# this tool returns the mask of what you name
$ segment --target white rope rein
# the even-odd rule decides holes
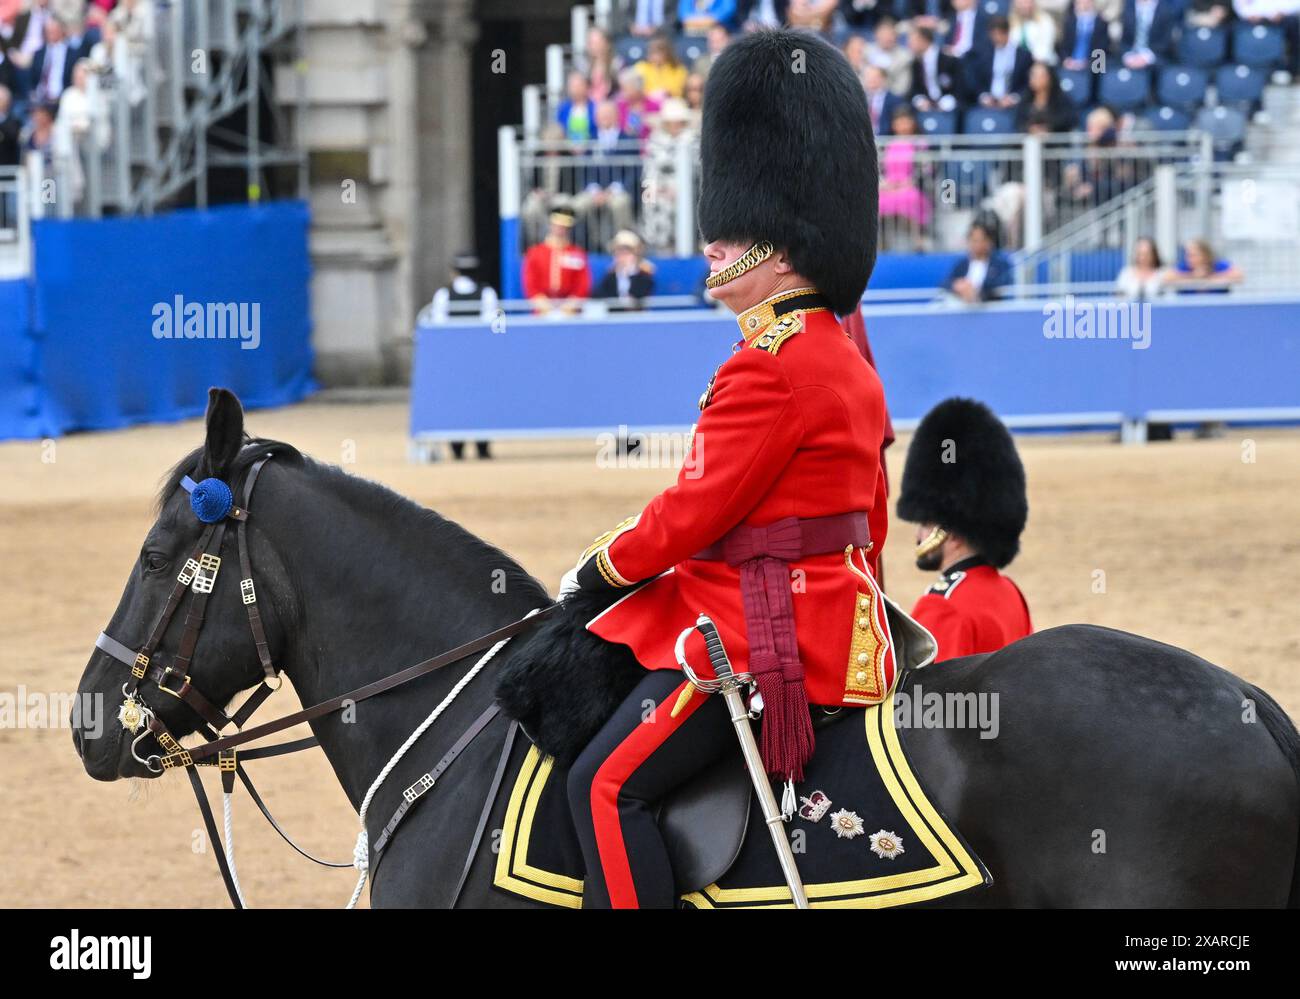
[[[359,813],[360,830],[354,847],[353,864],[360,874],[351,897],[344,908],[353,910],[360,898],[368,877],[369,865],[369,843],[366,822],[369,806],[375,794],[407,752],[424,733],[454,701],[464,688],[509,641],[509,636],[495,643],[460,679],[443,699],[397,750],[373,781],[364,798]],[[531,617],[539,612],[541,608],[535,608],[524,617]]]
[[[247,904],[242,891],[236,868],[233,838],[233,821],[232,794],[223,791],[224,842],[223,847],[233,885],[242,905],[247,909]]]

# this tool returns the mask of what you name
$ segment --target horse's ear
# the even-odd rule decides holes
[[[222,477],[242,448],[244,433],[244,416],[241,403],[234,393],[226,389],[213,387],[209,391],[206,419],[206,436],[202,462],[204,476]]]

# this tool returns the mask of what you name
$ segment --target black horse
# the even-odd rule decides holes
[[[973,728],[917,728],[905,733],[909,753],[939,806],[989,867],[994,885],[944,900],[960,906],[1090,907],[1276,907],[1300,904],[1300,734],[1268,694],[1187,652],[1139,637],[1088,625],[1043,631],[994,655],[972,657],[906,675],[906,689],[999,695],[1000,732],[990,740]],[[488,632],[551,602],[543,587],[507,556],[455,524],[381,487],[300,455],[289,445],[265,441],[247,449],[241,407],[229,392],[213,392],[204,447],[180,461],[163,486],[158,519],[149,531],[107,632],[128,646],[143,641],[201,528],[177,485],[185,474],[238,482],[257,455],[274,452],[258,484],[248,535],[260,603],[274,658],[305,704],[322,701]],[[498,717],[447,772],[394,838],[370,891],[373,906],[446,906],[451,900],[505,736],[506,719]],[[474,657],[311,724],[354,808],[399,745],[471,665]],[[219,705],[262,679],[233,570],[219,574],[192,668],[194,686]],[[381,788],[369,810],[371,843],[407,788],[475,720],[494,697],[492,677],[474,679]],[[88,773],[98,780],[155,776],[132,758],[129,734],[112,724],[98,740],[74,729],[74,741]],[[488,908],[534,905],[492,889],[493,851],[485,846],[477,854],[458,904]],[[78,688],[118,705],[127,669],[96,649]],[[146,686],[143,698],[176,735],[195,731],[202,720],[180,701]],[[174,650],[180,615],[160,647]]]

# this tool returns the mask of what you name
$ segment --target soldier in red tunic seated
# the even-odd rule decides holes
[[[735,739],[721,698],[703,695],[685,682],[674,657],[674,640],[704,612],[713,618],[736,669],[754,674],[762,701],[760,745],[766,770],[781,781],[798,782],[814,747],[809,705],[868,705],[887,697],[895,675],[892,641],[875,572],[888,521],[881,447],[887,419],[880,380],[835,318],[856,309],[875,260],[877,171],[870,121],[857,77],[839,52],[810,34],[764,30],[737,40],[719,56],[710,73],[703,114],[699,216],[714,297],[737,314],[739,338],[704,390],[690,455],[675,484],[589,547],[561,587],[627,593],[587,625],[594,635],[629,646],[648,674],[574,763],[569,779],[570,802],[587,866],[583,897],[587,906],[661,907],[677,902],[670,862],[654,818],[653,802],[720,756]],[[711,676],[701,641],[686,648],[691,667]]]
[[[1033,632],[1026,599],[1013,581],[999,572],[1015,557],[1028,514],[1024,471],[1009,431],[986,406],[973,400],[953,398],[940,403],[923,418],[908,450],[897,511],[900,519],[918,523],[916,561],[921,570],[941,572],[939,578],[917,602],[911,615],[932,632],[938,644],[937,661],[994,651]]]

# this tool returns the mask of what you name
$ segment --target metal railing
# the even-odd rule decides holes
[[[1047,233],[1068,228],[1100,207],[1147,183],[1159,165],[1199,162],[1213,158],[1208,137],[1198,131],[1125,134],[1117,145],[1091,146],[1085,136],[969,135],[884,138],[879,143],[881,170],[880,245],[883,251],[927,252],[960,250],[968,226],[979,215],[998,219],[1002,246],[1011,250],[1041,245]],[[687,131],[674,139],[656,131],[644,142],[625,142],[607,150],[592,142],[516,137],[513,129],[501,130],[502,191],[519,190],[519,205],[503,205],[503,217],[519,216],[521,249],[543,237],[549,212],[559,207],[576,215],[575,242],[588,251],[603,252],[612,234],[621,227],[637,229],[651,253],[691,257],[699,251],[694,215],[698,186],[698,135]]]
[[[148,33],[130,39],[120,34],[108,64],[87,78],[85,104],[92,109],[90,127],[70,136],[61,132],[56,119],[56,141],[41,156],[29,159],[33,214],[63,217],[145,213],[182,199],[203,208],[208,202],[208,171],[219,166],[246,171],[248,200],[258,200],[265,189],[265,169],[278,166],[296,167],[298,195],[307,196],[307,157],[300,146],[266,140],[267,131],[280,139],[290,134],[278,101],[270,96],[263,61],[268,53],[302,52],[303,0],[155,0]],[[298,72],[296,101],[301,122],[306,88]],[[272,121],[269,131],[262,124],[268,108]],[[56,195],[43,198],[48,185]]]
[[[1157,167],[1150,178],[1059,230],[1034,250],[1016,255],[1017,293],[1028,296],[1045,283],[1081,294],[1089,290],[1114,293],[1115,272],[1131,259],[1139,238],[1152,238],[1165,266],[1173,266],[1187,241],[1203,238],[1220,259],[1229,260],[1243,272],[1242,291],[1250,293],[1300,292],[1300,194],[1288,165],[1215,163],[1212,159],[1183,164],[1165,164]]]
[[[11,278],[27,276],[31,271],[31,255],[29,207],[31,200],[27,190],[28,182],[26,171],[19,167],[0,167],[0,278]]]

